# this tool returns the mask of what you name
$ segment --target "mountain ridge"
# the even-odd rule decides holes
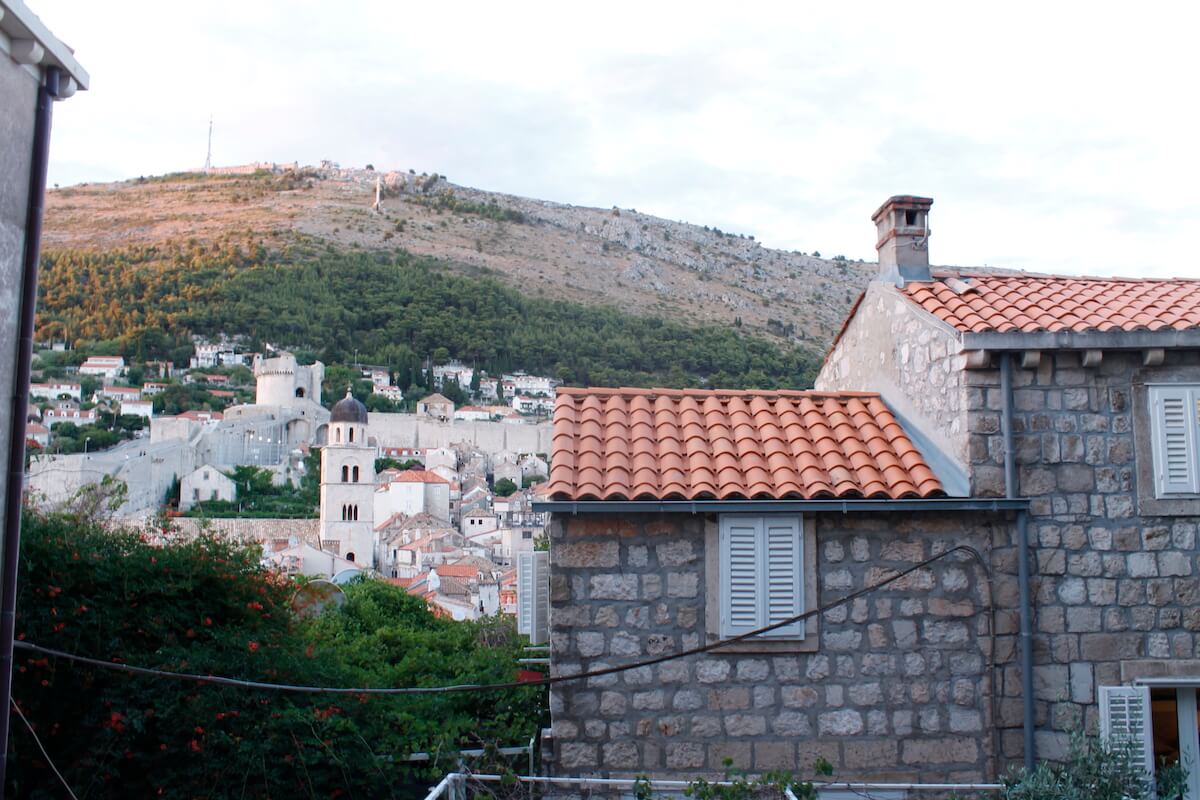
[[[585,207],[460,186],[437,174],[343,168],[327,163],[317,166],[259,164],[101,184],[84,184],[48,191],[44,248],[95,250],[196,241],[243,240],[278,249],[303,241],[367,251],[397,249],[443,261],[450,269],[467,273],[486,272],[521,290],[556,299],[613,306],[632,313],[689,322],[729,324],[778,341],[822,352],[860,291],[876,270],[873,264],[767,248],[750,238],[626,209]],[[382,212],[372,211],[377,185],[382,191]]]

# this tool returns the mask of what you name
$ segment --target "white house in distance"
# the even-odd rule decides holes
[[[81,402],[81,386],[77,383],[55,382],[35,383],[30,385],[30,395],[35,398],[51,400],[71,399],[77,402]]]
[[[114,380],[125,372],[125,364],[124,357],[114,356],[90,356],[79,368],[79,374],[97,376],[107,380]]]
[[[49,429],[39,423],[30,421],[26,423],[26,440],[34,442],[41,448],[47,447],[49,443]]]
[[[443,420],[448,420],[452,418],[454,413],[454,403],[444,396],[438,393],[434,393],[417,402],[416,414]]]
[[[389,482],[379,487],[375,492],[374,513],[377,519],[386,519],[397,513],[412,516],[423,513],[442,521],[450,521],[450,482],[436,473],[428,470],[410,469],[399,473]]]
[[[234,481],[215,467],[206,464],[181,478],[180,494],[180,511],[188,511],[197,503],[207,501],[222,501],[233,502],[236,498],[236,485]]]
[[[153,417],[153,405],[152,401],[146,400],[122,400],[120,403],[120,413],[124,415],[133,415],[142,417],[149,419]]]
[[[131,400],[135,401],[141,399],[141,389],[134,387],[112,386],[106,386],[99,389],[97,393],[103,398],[115,400],[121,402]]]
[[[43,422],[48,428],[52,428],[56,425],[65,422],[70,422],[80,426],[96,423],[97,415],[95,409],[84,410],[68,405],[61,405],[54,408],[48,409],[43,416]]]

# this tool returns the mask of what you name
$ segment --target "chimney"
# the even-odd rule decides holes
[[[906,282],[931,280],[928,250],[929,225],[928,216],[933,199],[907,195],[898,195],[890,198],[871,216],[877,227],[877,247],[879,267],[879,279],[888,281],[902,287]]]

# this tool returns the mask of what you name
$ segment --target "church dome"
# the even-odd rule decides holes
[[[330,423],[347,423],[366,424],[368,420],[368,413],[365,405],[356,399],[347,390],[347,395],[331,407]]]

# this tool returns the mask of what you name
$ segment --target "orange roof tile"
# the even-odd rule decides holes
[[[473,579],[477,578],[480,571],[479,567],[469,564],[445,564],[434,567],[440,577],[447,577]]]
[[[392,479],[392,483],[405,482],[414,482],[440,484],[450,484],[447,480],[436,473],[431,471],[420,469],[409,469],[395,475]]]
[[[559,389],[554,412],[552,466],[546,491],[552,498],[576,500],[705,499],[806,499],[822,497],[927,497],[944,495],[943,486],[878,394],[786,391],[720,391],[649,389]]]
[[[987,274],[981,275],[938,272],[932,282],[912,282],[901,290],[915,303],[961,331],[975,333],[994,332],[1182,330],[1200,327],[1200,281],[1184,279],[1135,279]]]

